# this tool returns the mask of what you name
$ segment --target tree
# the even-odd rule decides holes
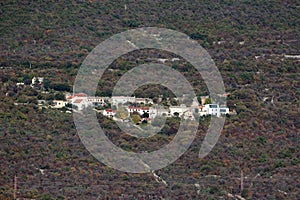
[[[65,100],[65,95],[63,93],[59,92],[57,93],[55,93],[55,99],[58,100]]]
[[[134,124],[138,124],[141,120],[141,118],[139,114],[135,114],[131,115],[131,118]]]
[[[24,82],[24,83],[29,85],[31,83],[31,79],[32,79],[30,75],[28,74],[24,74],[22,77],[22,82]]]
[[[171,97],[170,103],[172,106],[176,106],[179,105],[178,101],[176,99],[172,98]]]
[[[45,90],[48,90],[50,87],[51,83],[49,79],[45,78],[44,79],[43,83]]]
[[[179,117],[179,113],[178,112],[174,112],[174,116],[177,117]]]
[[[55,84],[51,84],[50,87],[50,88],[55,90],[58,91],[69,91],[67,92],[71,91],[71,87],[67,84],[65,83],[53,83]]]
[[[126,108],[122,106],[118,106],[117,112],[116,116],[121,119],[124,120],[128,117],[128,113],[126,109],[124,109]]]
[[[142,118],[149,118],[149,113],[145,112],[142,114]]]
[[[212,102],[213,101],[209,98],[206,99],[204,104],[211,104]]]

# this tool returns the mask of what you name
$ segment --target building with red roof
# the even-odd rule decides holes
[[[103,115],[108,117],[112,117],[116,114],[116,110],[110,109],[107,109],[103,110]]]

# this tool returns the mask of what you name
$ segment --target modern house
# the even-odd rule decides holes
[[[230,114],[229,109],[230,108],[224,107],[220,107],[220,114],[223,115]]]
[[[229,108],[225,107],[219,107],[219,105],[217,104],[206,104],[203,106],[199,106],[199,112],[200,116],[209,115],[217,116],[220,117],[218,116],[229,114]]]
[[[219,105],[217,104],[206,104],[204,107],[206,108],[208,116],[209,115],[219,116],[220,114],[219,109]]]

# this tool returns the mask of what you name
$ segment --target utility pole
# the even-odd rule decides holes
[[[240,177],[241,175],[240,179],[241,183],[240,181],[240,188],[241,192],[240,190],[241,194],[241,196],[244,189],[244,178],[243,167],[240,172]]]
[[[14,192],[13,196],[14,200],[18,199],[17,198],[17,175],[15,175],[14,178]]]

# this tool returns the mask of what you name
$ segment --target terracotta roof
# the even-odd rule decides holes
[[[115,110],[109,109],[104,110],[107,112],[117,112]]]
[[[84,100],[82,99],[77,99],[72,103],[76,104],[80,103]]]
[[[76,97],[87,97],[87,94],[81,93],[78,93],[73,95]]]

